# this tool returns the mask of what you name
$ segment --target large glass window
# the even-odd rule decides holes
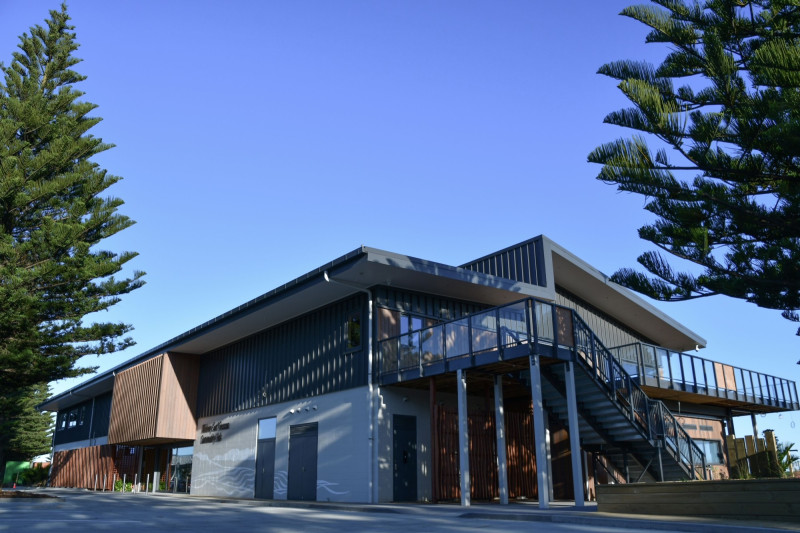
[[[193,446],[188,447],[176,448],[172,449],[170,465],[170,485],[168,490],[172,492],[190,493],[193,450]],[[134,454],[135,448],[131,448],[131,453]]]

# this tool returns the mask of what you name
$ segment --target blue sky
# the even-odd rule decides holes
[[[585,161],[594,147],[626,134],[625,130],[602,124],[604,115],[627,104],[613,81],[596,74],[599,65],[617,59],[659,60],[665,49],[643,43],[647,28],[617,14],[630,2],[436,1],[141,1],[73,0],[69,4],[83,61],[76,69],[89,78],[79,86],[103,121],[92,133],[117,146],[95,160],[123,180],[108,192],[125,200],[122,211],[138,223],[107,242],[108,249],[140,252],[131,268],[147,271],[146,284],[101,318],[132,323],[138,345],[118,355],[87,358],[80,363],[106,369],[362,245],[456,265],[543,233],[605,273],[631,265],[648,244],[638,239],[636,229],[650,220],[641,197],[624,194],[594,179],[600,168]],[[798,381],[800,340],[793,335],[797,327],[775,312],[721,296],[692,302],[655,305],[709,341],[701,356]],[[58,2],[0,0],[0,60],[8,65],[21,33],[44,20]],[[759,429],[775,428],[780,439],[800,444],[800,413],[759,417]],[[751,433],[750,420],[737,419],[737,436]],[[76,382],[55,383],[56,393]]]

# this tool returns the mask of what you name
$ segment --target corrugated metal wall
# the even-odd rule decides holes
[[[328,306],[204,355],[200,360],[197,414],[198,418],[247,409],[367,385],[367,370],[366,351],[363,343],[367,338],[366,331],[362,331],[362,345],[356,349],[347,349],[346,331],[348,318],[355,312],[360,313],[362,328],[366,327],[366,296],[358,295]]]
[[[108,392],[95,398],[90,439],[91,438],[97,438],[107,436],[109,427],[112,399],[112,393]]]
[[[625,345],[636,342],[654,343],[647,338],[618,321],[609,315],[561,287],[556,286],[556,303],[576,310],[580,316],[601,340],[604,345],[608,348]]]
[[[464,265],[461,267],[471,270],[504,278],[540,286],[546,286],[546,275],[542,240],[538,237],[508,248]]]
[[[433,295],[385,287],[376,287],[373,292],[376,304],[380,307],[405,313],[447,321],[457,319],[480,311],[491,306],[481,304],[444,298]]]

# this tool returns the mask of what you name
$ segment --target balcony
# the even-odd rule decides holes
[[[663,399],[688,400],[693,397],[695,402],[745,408],[749,411],[761,413],[800,409],[800,404],[795,383],[789,380],[713,361],[694,355],[674,351],[644,343],[634,343],[609,349],[627,372],[634,377],[650,397]]]

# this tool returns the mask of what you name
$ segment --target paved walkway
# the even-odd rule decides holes
[[[242,500],[198,497],[179,494],[144,494],[93,492],[77,489],[44,489],[37,492],[56,497],[44,499],[0,499],[0,531],[116,531],[135,528],[150,531],[233,531],[244,530],[267,531],[315,531],[336,533],[361,531],[394,532],[424,531],[428,533],[452,531],[469,532],[488,528],[495,531],[524,531],[539,530],[569,532],[620,532],[645,530],[714,533],[763,533],[789,530],[800,531],[800,523],[768,523],[734,520],[597,513],[595,503],[578,509],[573,502],[554,502],[550,510],[539,510],[536,503],[514,503],[510,505],[478,504],[468,507],[445,504],[384,504],[376,505],[311,502]]]

